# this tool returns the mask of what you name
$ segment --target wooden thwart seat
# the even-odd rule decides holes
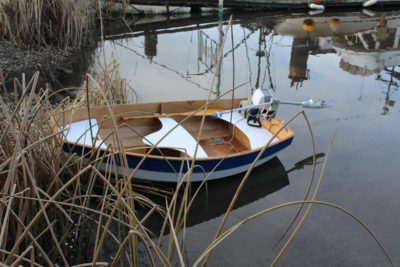
[[[119,129],[119,133],[121,138],[122,145],[126,148],[137,147],[142,147],[146,146],[144,142],[142,140],[142,136],[136,134],[133,130],[126,127],[123,127]],[[115,130],[110,128],[105,128],[107,129],[101,129],[100,132],[100,136],[104,139],[107,144],[111,144],[113,147],[117,147],[116,140],[114,134],[115,134]]]

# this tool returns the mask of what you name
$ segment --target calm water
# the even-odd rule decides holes
[[[398,12],[365,12],[322,14],[313,16],[306,14],[244,14],[233,16],[233,35],[229,30],[222,52],[223,56],[220,74],[215,77],[212,97],[222,94],[234,86],[243,85],[234,92],[237,97],[250,96],[256,87],[271,88],[278,99],[299,101],[325,99],[332,107],[322,110],[306,110],[314,135],[317,153],[326,153],[330,139],[337,132],[317,198],[340,206],[354,213],[373,231],[392,257],[396,264],[400,264],[400,123],[400,46],[400,16]],[[206,98],[216,72],[215,61],[227,22],[221,24],[216,14],[202,17],[186,15],[140,19],[135,24],[128,21],[131,31],[123,24],[106,27],[105,53],[107,57],[114,56],[120,66],[121,75],[127,79],[135,94],[131,93],[132,101],[144,102]],[[379,247],[362,227],[347,215],[330,207],[314,205],[306,221],[280,260],[277,266],[384,266],[389,265]],[[265,167],[258,170],[241,198],[239,207],[232,212],[227,225],[232,225],[255,213],[278,204],[302,199],[307,189],[311,174],[311,165],[300,162],[312,155],[312,147],[305,120],[299,117],[291,125],[296,134],[293,144]],[[288,207],[260,217],[243,226],[218,246],[211,258],[209,266],[265,266],[271,263],[282,245],[274,246],[296,212],[296,207]],[[209,184],[209,195],[202,195],[194,211],[187,234],[187,246],[188,263],[192,264],[211,241],[237,184],[236,180]],[[288,119],[300,108],[281,105],[277,116]],[[319,157],[317,171],[318,178],[324,157]]]

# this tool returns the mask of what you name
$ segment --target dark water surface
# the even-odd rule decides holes
[[[296,101],[325,99],[332,107],[322,110],[306,110],[314,135],[317,153],[326,153],[330,139],[337,132],[318,194],[316,199],[338,205],[352,212],[372,230],[396,263],[400,265],[400,123],[400,66],[400,12],[389,12],[357,12],[325,13],[312,16],[308,14],[241,14],[233,17],[233,54],[230,30],[225,43],[220,74],[216,76],[212,93],[212,98],[232,89],[233,79],[235,86],[246,83],[235,91],[235,97],[250,96],[256,87],[270,88],[278,99]],[[120,66],[121,75],[127,79],[134,90],[132,101],[144,102],[206,98],[215,74],[215,59],[227,20],[222,27],[217,15],[194,16],[186,15],[137,19],[136,24],[127,20],[130,30],[124,24],[105,27],[105,53],[108,58],[113,54]],[[279,261],[277,266],[390,266],[382,251],[368,233],[351,217],[331,207],[314,205],[304,224]],[[312,169],[309,161],[300,162],[312,155],[312,147],[307,127],[303,119],[299,117],[291,125],[296,134],[293,144],[279,155],[269,166],[274,172],[264,168],[258,171],[241,198],[241,203],[228,219],[228,227],[251,215],[278,204],[302,199],[307,189]],[[263,266],[271,264],[283,244],[275,245],[295,214],[298,207],[291,206],[259,217],[241,227],[219,245],[211,257],[209,266]],[[191,225],[187,231],[187,246],[188,264],[192,264],[212,240],[231,197],[237,182],[228,180],[209,184],[209,199],[203,194],[200,199],[204,201],[195,208]],[[277,115],[287,120],[298,111],[298,107],[281,105]],[[320,173],[324,157],[318,157],[317,178]]]

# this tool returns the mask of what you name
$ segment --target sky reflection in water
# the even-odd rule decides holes
[[[270,88],[278,99],[299,101],[325,99],[332,107],[322,110],[305,110],[313,129],[317,153],[325,153],[333,133],[338,130],[317,199],[337,204],[353,212],[371,228],[396,262],[400,264],[400,232],[398,228],[400,217],[400,168],[399,137],[400,21],[398,12],[377,12],[373,15],[365,12],[334,14],[327,13],[314,16],[303,14],[252,14],[233,17],[234,65],[232,58],[231,32],[229,32],[225,43],[220,74],[215,77],[212,97],[222,94],[234,86],[245,84],[234,92],[237,97],[248,97],[256,87]],[[145,102],[198,99],[206,98],[215,74],[215,62],[221,37],[217,14],[199,21],[199,25],[192,25],[177,15],[157,28],[156,23],[146,24],[144,19],[131,26],[133,38],[119,39],[123,31],[110,33],[104,51],[108,57],[113,54],[120,66],[121,75],[127,79],[138,96],[132,95],[132,101]],[[380,266],[387,263],[382,253],[366,232],[349,217],[331,208],[314,206],[304,226],[279,262],[283,266],[293,265],[300,266]],[[222,266],[264,265],[271,263],[279,248],[273,247],[295,213],[295,208],[286,208],[260,218],[243,227],[222,243],[211,258],[210,266]],[[311,165],[288,172],[289,184],[279,190],[236,209],[228,221],[230,226],[256,212],[274,205],[303,198],[311,173]],[[300,117],[291,125],[296,134],[293,144],[278,156],[286,171],[290,169],[298,162],[312,155],[312,147],[306,124]],[[192,263],[211,240],[221,219],[220,217],[202,219],[200,224],[189,227],[187,255]],[[288,120],[299,108],[281,105],[277,116]],[[175,27],[165,28],[168,23]],[[322,164],[317,169],[318,175]]]

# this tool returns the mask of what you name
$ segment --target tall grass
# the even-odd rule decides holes
[[[140,221],[135,217],[134,206],[127,203],[134,203],[148,207],[151,211],[163,213],[161,209],[146,198],[137,193],[121,194],[124,180],[111,176],[106,177],[95,169],[93,165],[86,165],[80,156],[64,154],[59,140],[50,121],[53,113],[69,106],[65,102],[56,108],[49,103],[50,94],[48,90],[35,93],[39,73],[36,73],[30,82],[22,80],[15,83],[24,94],[18,103],[5,103],[0,95],[0,168],[1,186],[0,209],[0,262],[7,264],[25,262],[49,265],[56,263],[63,265],[92,261],[95,254],[96,261],[103,259],[110,259],[104,246],[94,242],[104,231],[107,243],[111,243],[117,253],[122,238],[128,234],[134,237],[139,232],[146,237],[146,242],[152,242]],[[115,206],[119,209],[112,218],[112,230],[103,228],[103,223],[107,218]],[[138,261],[137,256],[129,256],[127,262]],[[98,229],[94,233],[89,231],[93,226]],[[104,185],[96,192],[95,186]],[[120,195],[123,201],[116,202]]]
[[[93,0],[32,0],[28,1],[24,0],[2,0],[0,3],[0,38],[22,47],[33,47],[55,45],[63,48],[79,46],[87,32],[94,23],[94,15],[97,9],[97,1]]]

